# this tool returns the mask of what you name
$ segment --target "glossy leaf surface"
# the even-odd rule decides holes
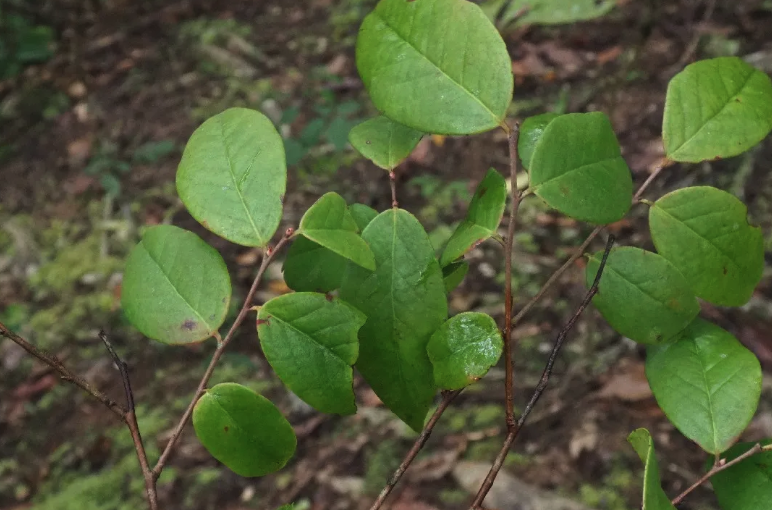
[[[483,377],[488,372],[489,368],[497,363],[501,355],[503,344],[501,332],[493,318],[486,314],[474,312],[465,312],[452,317],[439,327],[429,341],[427,349],[433,368],[435,384],[442,389],[455,390],[463,388]]]
[[[663,124],[663,137],[667,156],[674,161],[687,162],[696,162],[734,156],[747,150],[763,139],[772,129],[772,82],[768,76],[736,57],[721,57],[696,62],[688,66],[670,81],[667,92]]]
[[[465,0],[381,0],[373,12],[366,17],[360,29],[356,47],[356,60],[359,73],[376,107],[389,118],[419,131],[438,134],[469,134],[490,130],[503,122],[513,94],[513,80],[510,56],[497,30],[477,5]]]
[[[748,301],[761,278],[764,265],[763,237],[760,229],[748,224],[746,206],[733,195],[713,187],[701,186],[681,189],[664,196],[650,208],[649,217],[651,235],[658,252],[683,273],[698,297],[721,306],[741,306]]]
[[[533,153],[530,171],[531,189],[552,207],[572,218],[596,224],[607,224],[621,219],[630,208],[632,197],[632,181],[630,171],[621,155],[621,150],[608,118],[602,112],[562,115],[552,120],[547,126]]]
[[[352,128],[349,134],[349,140],[351,144],[358,152],[381,168],[388,170],[392,170],[400,163],[409,156],[420,140],[424,133],[398,123],[382,115],[366,121]]]
[[[442,274],[427,234],[414,216],[402,209],[391,209],[382,213],[369,224],[362,234],[375,255],[377,268],[375,273],[350,264],[341,289],[341,298],[356,307],[366,315],[367,321],[359,332],[360,352],[356,367],[387,407],[416,431],[421,431],[436,390],[426,347],[431,335],[447,319],[447,302]]]
[[[709,453],[718,454],[727,449],[745,428],[755,413],[760,395],[762,374],[758,359],[728,332],[717,326],[698,318],[684,332],[675,343],[649,348],[646,364],[646,375],[658,403],[673,424],[687,437],[696,442]]]
[[[177,171],[176,183],[179,196],[192,216],[206,228],[232,242],[246,246],[266,246],[278,227],[282,214],[282,200],[286,186],[286,169],[283,140],[269,119],[259,112],[243,108],[231,108],[205,121],[192,135],[185,149]]]
[[[444,248],[440,261],[441,266],[445,266],[462,256],[476,245],[495,234],[503,215],[506,204],[507,194],[507,189],[505,180],[495,169],[489,169],[484,179],[480,182],[470,203],[466,216],[456,229]]]
[[[181,344],[201,341],[212,336],[224,322],[231,296],[231,286],[228,271],[222,258],[218,252],[193,233],[170,225],[161,225],[148,228],[127,259],[121,288],[121,304],[129,321],[147,337],[169,344]]]
[[[772,498],[772,450],[756,454],[725,470],[713,476],[711,482],[720,506],[721,510],[755,510],[767,508]],[[756,443],[743,443],[734,446],[727,451],[724,457],[729,462],[747,451]],[[772,444],[772,439],[761,442],[762,446]]]
[[[553,113],[544,113],[544,114],[528,117],[522,124],[520,128],[520,136],[518,142],[518,152],[523,168],[530,169],[532,156],[536,146],[540,140],[548,124],[560,115]]]
[[[628,440],[645,465],[644,473],[642,510],[676,510],[662,488],[658,464],[654,447],[653,439],[648,430],[641,428],[636,430],[628,436]]]
[[[208,390],[196,403],[192,418],[194,428],[198,438],[210,454],[237,474],[247,477],[263,476],[281,469],[294,454],[296,446],[296,438],[293,428],[276,407],[267,399],[245,387],[234,383],[221,383]]]
[[[622,247],[611,250],[606,267],[599,285],[599,291],[593,299],[593,303],[603,316],[616,331],[625,336],[641,343],[656,344],[670,340],[690,324],[700,311],[699,303],[684,277],[677,269],[664,258],[655,253],[632,247]],[[595,278],[604,253],[598,252],[590,257],[586,270],[586,285],[590,288]]]
[[[356,413],[353,389],[353,366],[358,356],[357,332],[365,321],[365,316],[353,307],[338,299],[317,293],[293,293],[273,298],[261,307],[258,313],[257,327],[260,340],[266,358],[284,384],[305,402],[321,412],[345,415]]]

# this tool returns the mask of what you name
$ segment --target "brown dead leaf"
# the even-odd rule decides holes
[[[25,401],[41,393],[45,393],[52,388],[58,383],[58,378],[53,374],[48,374],[35,381],[23,383],[15,388],[11,393],[12,398]]]
[[[257,248],[252,248],[236,256],[236,261],[238,265],[245,266],[254,266],[260,259],[261,255],[261,251]]]
[[[271,281],[268,285],[268,291],[275,295],[280,295],[287,294],[293,291],[288,287],[286,283],[283,279],[278,279],[280,280],[275,280]]]
[[[90,133],[89,135],[69,143],[67,147],[68,161],[70,166],[78,168],[85,164],[86,161],[90,158],[93,144],[93,137]]]
[[[364,387],[359,392],[359,399],[364,407],[378,407],[383,405],[381,400],[370,387]]]
[[[346,69],[348,61],[348,57],[344,54],[340,53],[333,58],[327,65],[327,70],[330,74],[335,75],[342,75]]]
[[[408,161],[424,165],[429,165],[432,151],[432,141],[430,137],[424,137],[417,145],[408,158]]]
[[[622,54],[623,50],[622,46],[617,45],[607,49],[600,52],[596,55],[596,60],[598,64],[603,65],[610,62],[615,60]]]
[[[625,363],[620,366],[621,371],[611,376],[596,395],[596,398],[607,399],[617,399],[630,402],[634,402],[651,399],[652,393],[645,375],[645,365],[641,362],[634,362],[632,363]]]

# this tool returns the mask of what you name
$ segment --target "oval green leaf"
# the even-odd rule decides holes
[[[349,211],[361,233],[366,227],[379,213],[373,208],[363,204],[356,203],[349,205]]]
[[[721,510],[757,510],[769,508],[772,497],[772,450],[756,454],[716,474],[710,479],[720,506]],[[753,447],[756,443],[743,443],[734,446],[728,450],[725,456],[726,461],[730,462]],[[772,439],[761,442],[762,446],[772,444]]]
[[[468,272],[469,268],[468,262],[462,260],[462,261],[452,263],[442,268],[443,278],[445,284],[446,292],[450,293],[453,290],[462,282]]]
[[[768,76],[736,57],[722,57],[696,62],[688,66],[671,80],[668,86],[663,121],[663,138],[667,156],[674,161],[695,162],[735,156],[749,149],[763,139],[772,129],[772,82]]]
[[[349,142],[359,153],[379,167],[388,170],[392,170],[400,163],[409,156],[420,140],[424,133],[398,123],[382,115],[357,125],[349,133]]]
[[[523,168],[530,169],[532,156],[536,146],[540,140],[548,124],[560,115],[555,113],[544,113],[544,114],[528,117],[522,124],[520,128],[520,135],[518,141],[518,152]]]
[[[512,0],[505,6],[506,0],[491,0],[482,5],[483,10],[493,20],[498,18],[502,26],[516,19],[516,25],[527,25],[540,24],[545,25],[570,23],[597,18],[609,12],[617,2],[613,0],[573,0],[569,2],[565,0]],[[507,7],[505,11],[501,12],[503,7]]]
[[[263,476],[281,469],[294,454],[296,447],[296,438],[293,428],[280,412],[269,400],[247,388],[235,383],[221,383],[208,390],[196,403],[192,418],[194,429],[199,440],[211,455],[238,475],[249,477]]]
[[[638,342],[649,344],[659,344],[671,339],[687,327],[697,315],[700,309],[698,301],[682,274],[664,258],[657,254],[633,247],[622,247],[611,250],[597,293],[592,302],[612,327],[621,334]],[[589,257],[586,272],[586,283],[588,287],[593,283],[603,256],[603,251]]]
[[[503,123],[513,92],[513,79],[508,51],[498,32],[478,6],[465,0],[381,0],[373,12],[366,17],[360,29],[356,47],[357,68],[375,106],[389,118],[419,131],[440,134],[470,134],[489,130]]]
[[[194,233],[169,225],[153,226],[145,231],[140,242],[133,248],[127,259],[122,283],[121,304],[128,320],[144,335],[152,339],[170,344],[182,344],[201,341],[214,335],[225,319],[231,296],[231,285],[227,268],[220,254]]]
[[[206,228],[232,242],[246,246],[266,246],[278,227],[282,214],[282,201],[286,185],[286,167],[283,141],[269,119],[259,112],[243,108],[231,108],[205,121],[192,135],[185,149],[177,171],[176,183],[179,196],[192,216]]]
[[[494,319],[486,314],[474,312],[465,312],[450,318],[432,335],[426,349],[433,367],[434,379],[437,386],[447,390],[459,390],[477,381],[487,373],[490,367],[496,364],[500,358],[503,346],[502,335]]]
[[[689,282],[697,296],[717,305],[728,306],[741,306],[749,300],[762,275],[764,264],[764,250],[761,230],[748,224],[746,206],[733,195],[715,188],[703,186],[686,188],[665,195],[652,206],[649,213],[651,235],[658,252],[680,270]]]
[[[531,189],[549,205],[572,218],[596,224],[607,224],[621,219],[630,208],[632,199],[632,180],[630,170],[621,155],[621,150],[608,118],[602,112],[561,115],[549,122],[532,155],[530,173]]]
[[[359,333],[360,353],[356,366],[364,378],[388,408],[417,432],[421,430],[436,391],[426,346],[432,334],[447,318],[447,303],[441,269],[435,257],[428,235],[415,217],[402,209],[391,209],[382,213],[371,222],[361,235],[375,254],[377,270],[372,272],[350,263],[341,288],[341,298],[355,306],[368,317]]]
[[[470,203],[466,217],[458,226],[447,243],[440,259],[440,265],[446,266],[460,257],[475,246],[495,234],[503,215],[506,204],[507,194],[506,180],[494,169],[489,169],[484,179],[480,182]]]
[[[353,366],[358,356],[357,332],[365,322],[365,316],[353,307],[338,299],[315,293],[294,293],[273,298],[259,309],[257,327],[261,344],[267,360],[284,384],[305,402],[321,412],[345,415],[356,413],[353,389]]]
[[[661,482],[658,464],[656,457],[653,440],[648,430],[641,428],[631,433],[628,437],[628,441],[633,447],[645,466],[644,473],[642,505],[642,510],[675,510],[669,499],[661,486]]]
[[[375,260],[372,252],[367,244],[358,234],[358,226],[348,209],[346,202],[341,196],[333,192],[328,192],[308,209],[301,220],[298,232],[318,244],[367,269],[375,270]]]
[[[284,281],[289,288],[298,292],[318,292],[325,293],[339,288],[347,265],[347,259],[328,249],[300,235],[295,238],[287,253],[283,266]]]
[[[762,374],[758,359],[735,338],[720,327],[698,318],[685,330],[676,342],[650,348],[647,355],[646,374],[657,402],[674,425],[687,437],[698,443],[707,452],[718,455],[730,446],[751,420],[759,401]]]

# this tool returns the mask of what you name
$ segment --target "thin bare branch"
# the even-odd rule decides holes
[[[519,166],[518,145],[520,130],[519,123],[515,123],[508,135],[510,163],[511,197],[511,205],[507,236],[505,242],[505,325],[503,333],[505,364],[505,398],[506,420],[508,430],[513,430],[515,425],[514,408],[514,391],[512,345],[512,331],[513,327],[512,314],[513,304],[512,281],[512,262],[515,230],[518,210],[523,194],[517,188],[517,175]]]
[[[392,202],[392,207],[396,208],[399,207],[396,194],[396,175],[393,170],[389,172],[389,179],[391,192]]]
[[[268,247],[262,259],[261,264],[247,296],[237,317],[223,340],[218,342],[218,345],[189,405],[176,426],[158,461],[152,471],[155,479],[157,480],[165,466],[177,441],[190,418],[196,403],[203,394],[216,366],[235,333],[246,317],[252,306],[252,302],[260,282],[269,264],[275,255],[290,240],[295,230],[289,227],[283,236],[273,249]]]
[[[491,488],[503,464],[511,446],[522,429],[528,417],[545,390],[548,384],[555,362],[568,334],[571,330],[598,290],[598,286],[606,264],[607,259],[614,242],[614,235],[609,235],[605,251],[593,284],[588,291],[580,305],[573,315],[560,331],[557,337],[540,380],[532,396],[516,424],[515,428],[508,432],[503,445],[473,502],[471,509],[481,509],[484,500]]]
[[[640,200],[643,194],[650,185],[660,174],[664,169],[670,166],[675,163],[673,161],[667,158],[661,158],[657,163],[654,169],[647,178],[644,182],[638,189],[633,197],[633,201],[636,202]]]
[[[376,500],[370,508],[370,510],[378,510],[392,491],[415,458],[428,440],[437,422],[453,400],[460,394],[462,390],[442,392],[442,399],[438,407],[409,451]]]

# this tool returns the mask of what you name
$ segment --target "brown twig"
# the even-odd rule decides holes
[[[255,278],[239,313],[224,339],[220,341],[191,401],[174,430],[160,457],[152,471],[153,477],[157,480],[165,466],[172,451],[184,428],[187,424],[191,416],[196,403],[205,390],[207,384],[213,373],[214,369],[226,348],[233,338],[236,331],[243,321],[251,308],[253,299],[263,275],[274,256],[289,240],[294,233],[294,229],[288,228],[283,236],[273,249],[267,248]]]
[[[568,334],[571,330],[598,290],[598,286],[606,264],[607,259],[614,242],[614,236],[610,235],[607,242],[606,248],[594,281],[577,310],[561,330],[557,337],[540,380],[531,398],[527,404],[514,429],[510,430],[506,437],[503,445],[472,504],[472,509],[480,509],[498,474],[503,464],[511,446],[525,423],[529,415],[547,387],[555,362]]]
[[[396,208],[399,207],[396,195],[396,177],[395,173],[392,169],[389,173],[389,178],[391,191],[392,203],[392,207]]]
[[[513,366],[511,339],[513,326],[512,315],[513,304],[512,283],[512,261],[515,230],[518,210],[523,194],[517,188],[517,176],[519,164],[518,145],[520,131],[519,123],[515,123],[508,136],[510,163],[511,197],[511,207],[507,235],[505,245],[505,325],[503,333],[505,364],[505,397],[506,421],[508,430],[512,431],[515,425],[514,408],[514,393]]]
[[[438,407],[405,457],[376,500],[370,508],[370,510],[378,510],[392,491],[415,458],[428,440],[437,422],[453,400],[460,394],[462,390],[442,392],[442,399]]]
[[[772,445],[762,446],[757,442],[753,447],[733,460],[728,462],[724,459],[717,460],[711,469],[696,482],[672,500],[671,504],[675,506],[681,503],[684,498],[709,479],[716,474],[754,455],[763,451],[772,451]],[[716,459],[720,459],[717,455]]]
[[[643,194],[649,186],[659,175],[664,169],[670,166],[675,163],[673,161],[667,158],[661,158],[657,163],[654,169],[647,178],[644,182],[638,189],[635,194],[633,198],[633,202],[639,201]]]
[[[148,462],[146,451],[144,447],[136,417],[133,392],[131,386],[127,364],[118,355],[109,341],[104,331],[100,331],[99,336],[113,359],[114,362],[121,375],[128,410],[124,417],[124,420],[131,434],[145,483],[146,492],[149,506],[151,510],[158,509],[156,482]]]

